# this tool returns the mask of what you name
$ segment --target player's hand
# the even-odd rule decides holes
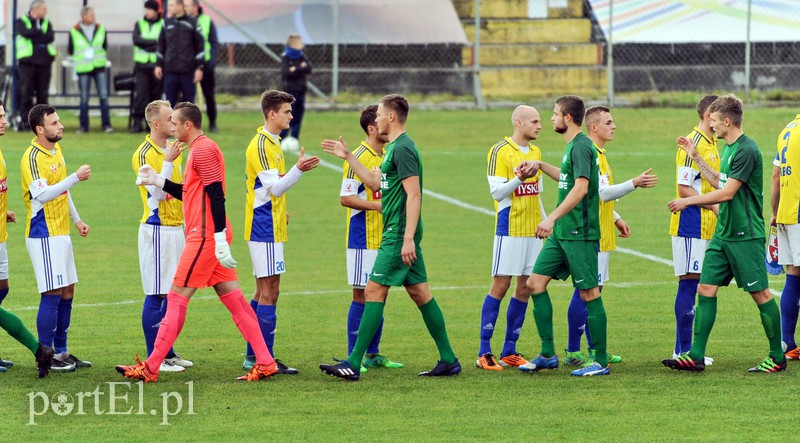
[[[199,83],[202,81],[203,77],[203,70],[201,69],[196,69],[194,73],[194,77],[193,82],[195,83]]]
[[[652,172],[652,167],[642,173],[632,180],[635,187],[649,188],[657,186],[658,181],[658,176],[650,174]]]
[[[159,176],[153,168],[148,165],[142,165],[139,170],[136,182],[136,185],[155,186],[163,188],[165,182],[164,178]]]
[[[180,142],[176,139],[168,139],[166,143],[165,154],[164,161],[172,162],[179,157],[182,153],[188,146],[186,143]]]
[[[7,213],[6,218],[8,223],[15,223],[16,221],[16,216],[14,212],[12,211],[7,211]]]
[[[78,176],[79,181],[84,181],[89,179],[91,174],[91,167],[88,165],[81,165],[76,172],[77,178]]]
[[[288,225],[290,221],[290,214],[287,210],[286,212],[286,224]]]
[[[524,161],[515,169],[515,173],[519,179],[523,181],[529,178],[533,177],[538,173],[539,169],[539,165],[537,161]]]
[[[301,145],[300,149],[300,153],[296,165],[300,171],[304,172],[308,171],[317,167],[320,161],[319,157],[315,156],[307,157],[304,156],[304,149]]]
[[[163,72],[161,67],[156,66],[154,70],[154,75],[156,79],[161,80],[163,76]]]
[[[688,206],[685,201],[687,199],[683,198],[679,198],[671,201],[668,203],[668,207],[671,212],[674,213],[680,212]]]
[[[697,154],[697,147],[695,142],[687,137],[683,136],[678,136],[676,141],[680,148],[684,150],[690,158],[694,158]]]
[[[629,226],[623,219],[619,218],[614,223],[620,233],[619,236],[622,238],[626,238],[630,237],[631,233],[631,231]]]
[[[552,234],[554,225],[554,221],[553,221],[548,217],[539,224],[536,229],[535,233],[536,237],[542,239],[547,238]]]
[[[80,236],[85,237],[89,234],[90,226],[86,224],[82,221],[78,221],[78,222],[74,224],[77,229]]]
[[[772,216],[771,217],[768,226],[771,226],[776,225],[776,216],[774,215]]]
[[[403,262],[406,266],[411,266],[417,258],[416,253],[416,246],[413,239],[404,238],[403,245],[401,251],[401,255]]]
[[[347,159],[347,157],[350,152],[348,146],[341,135],[338,140],[332,140],[326,139],[321,142],[321,146],[326,153],[332,154],[342,159]]]
[[[215,256],[223,267],[231,269],[236,268],[237,264],[231,253],[229,244],[227,243],[226,236],[226,229],[223,229],[223,231],[214,233],[215,245]]]

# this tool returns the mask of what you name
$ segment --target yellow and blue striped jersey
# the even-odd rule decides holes
[[[670,235],[683,237],[707,239],[711,239],[716,228],[717,218],[713,211],[697,206],[689,206],[683,210],[672,214],[670,224]],[[700,195],[708,193],[716,189],[703,178],[698,167],[692,159],[688,157],[684,150],[678,148],[676,159],[677,178],[676,185],[676,198],[681,198],[678,189],[680,185],[690,186]],[[707,136],[696,126],[687,137],[695,142],[699,154],[711,168],[718,171],[720,167],[720,158],[715,137]]]
[[[786,224],[795,224],[800,223],[800,128],[800,114],[797,114],[794,120],[788,123],[779,135],[777,141],[777,152],[774,165],[780,168],[780,199],[777,214],[777,223]]]
[[[246,241],[268,242],[277,243],[286,242],[288,238],[286,214],[286,201],[285,194],[277,197],[268,192],[264,193],[271,185],[286,173],[285,160],[279,141],[261,127],[251,141],[246,150],[246,203],[244,236]]]
[[[521,237],[535,237],[535,231],[542,218],[540,202],[540,186],[541,170],[535,176],[527,179],[507,197],[494,203],[496,215],[495,234],[500,236]],[[487,158],[487,176],[510,180],[515,177],[514,169],[522,162],[528,160],[541,160],[542,156],[539,148],[531,143],[528,152],[524,153],[509,137],[505,137],[489,150]]]
[[[348,249],[378,249],[381,241],[383,228],[382,215],[379,211],[354,209],[347,207],[347,226],[346,243]],[[348,162],[344,162],[343,171],[343,178],[341,196],[354,195],[363,200],[370,202],[382,199],[380,191],[374,192],[367,188],[350,167]],[[363,140],[361,144],[352,154],[370,171],[380,167],[382,160],[382,154],[377,152]]]
[[[8,238],[6,213],[8,209],[7,188],[7,172],[6,163],[2,153],[0,150],[0,243],[6,242]]]
[[[70,224],[68,196],[68,191],[43,204],[31,198],[31,186],[38,186],[42,188],[53,185],[67,178],[65,163],[60,145],[56,142],[54,152],[40,146],[34,138],[28,148],[24,153],[21,160],[21,169],[23,196],[27,211],[27,217],[26,236],[32,238],[42,238],[52,236],[69,235]]]
[[[599,201],[599,221],[601,234],[600,243],[600,252],[606,252],[616,250],[616,237],[614,221],[614,214],[615,200],[611,200],[605,203],[601,198]],[[594,144],[598,154],[599,168],[599,190],[601,191],[606,186],[610,186],[614,184],[611,168],[606,156],[606,150]]]
[[[143,203],[144,212],[140,222],[144,224],[167,226],[181,226],[183,222],[182,202],[167,193],[165,200],[159,201],[152,197],[145,186],[139,186],[140,195]],[[132,157],[132,165],[134,172],[138,174],[139,168],[144,165],[150,165],[157,173],[161,171],[164,162],[165,154],[164,150],[160,147],[147,135],[144,142],[137,148]],[[178,156],[173,162],[172,176],[168,179],[175,183],[182,183],[182,156]]]

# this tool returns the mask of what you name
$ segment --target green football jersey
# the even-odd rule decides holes
[[[560,205],[574,186],[576,178],[587,178],[589,182],[588,193],[572,210],[555,222],[553,236],[562,240],[600,240],[599,213],[599,196],[598,192],[599,180],[599,161],[591,139],[581,132],[567,144],[562,160],[558,190],[558,204]]]
[[[381,183],[383,226],[383,239],[402,239],[404,235],[406,226],[406,209],[407,195],[401,181],[409,177],[417,176],[419,179],[420,193],[423,185],[422,164],[415,142],[404,132],[387,146],[381,166]],[[415,239],[421,239],[423,231],[422,218],[420,214],[415,234]]]
[[[731,241],[739,241],[755,239],[765,239],[765,225],[763,215],[763,180],[762,155],[754,140],[743,134],[735,142],[725,147],[721,159],[720,188],[724,187],[730,178],[741,181],[742,185],[730,201],[721,203],[719,207],[719,215],[715,235],[721,239]]]

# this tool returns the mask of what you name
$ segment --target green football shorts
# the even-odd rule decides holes
[[[401,254],[403,243],[403,239],[383,239],[379,247],[373,267],[369,279],[384,286],[400,286],[413,285],[427,282],[427,276],[422,251],[419,244],[419,240],[415,239],[416,259],[410,267],[403,262]]]
[[[705,254],[703,267],[701,272],[700,283],[717,286],[727,286],[735,276],[738,287],[748,292],[757,292],[769,288],[765,259],[765,239],[759,239],[740,241],[723,241],[714,236],[710,242]]]
[[[574,287],[583,290],[591,289],[598,286],[598,261],[599,241],[595,240],[588,241],[578,240],[565,241],[551,236],[545,243],[539,255],[531,273],[552,277],[561,280],[566,280],[571,274]]]

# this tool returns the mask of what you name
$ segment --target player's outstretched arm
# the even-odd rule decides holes
[[[317,156],[305,157],[304,152],[304,148],[301,147],[299,157],[295,166],[290,169],[287,173],[280,177],[276,169],[272,169],[268,171],[263,171],[258,173],[264,188],[268,189],[269,193],[276,197],[280,197],[299,181],[303,173],[312,169],[316,168],[320,160]]]
[[[676,199],[669,202],[668,207],[672,213],[678,212],[689,206],[699,206],[712,205],[724,202],[730,201],[742,185],[742,181],[733,178],[729,178],[724,187],[716,190],[709,193],[685,198]]]
[[[326,153],[332,154],[348,162],[351,168],[364,184],[367,187],[374,192],[380,190],[380,173],[371,171],[356,158],[349,149],[342,136],[337,140],[332,140],[326,139],[321,142],[321,146]]]
[[[143,165],[140,169],[135,184],[138,186],[154,186],[160,188],[178,200],[182,200],[183,192],[182,183],[175,183],[157,174],[155,170],[148,165]]]
[[[619,184],[600,186],[599,195],[601,199],[605,202],[621,198],[639,187],[648,188],[655,187],[658,182],[658,176],[649,173],[653,171],[651,167],[636,177]]]
[[[698,166],[702,175],[714,188],[719,189],[719,172],[715,170],[709,165],[705,161],[696,149],[696,145],[694,141],[685,136],[681,136],[676,139],[676,141],[679,147],[684,150],[687,154]]]
[[[82,165],[78,170],[61,181],[50,186],[45,179],[37,179],[30,184],[29,190],[31,194],[31,198],[42,204],[54,199],[66,192],[74,185],[80,181],[84,181],[89,179],[91,174],[91,167],[88,165]]]

